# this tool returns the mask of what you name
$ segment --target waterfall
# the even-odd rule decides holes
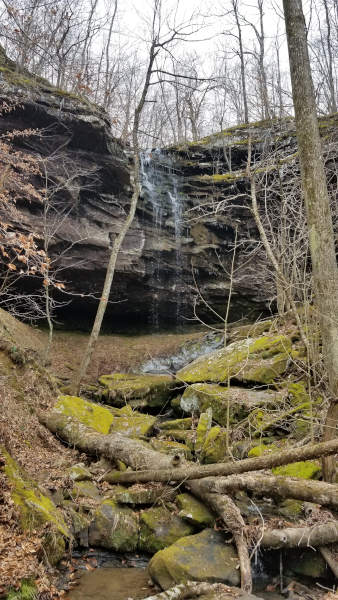
[[[171,308],[170,320],[179,325],[182,320],[182,272],[183,268],[182,251],[183,212],[184,200],[180,174],[175,170],[172,157],[159,149],[141,153],[141,177],[143,205],[150,213],[151,223],[154,232],[152,252],[154,256],[151,273],[149,273],[149,284],[152,289],[151,324],[157,331],[160,327],[161,315],[161,303],[174,305],[175,315],[174,320]],[[170,265],[172,273],[168,273],[168,263]]]

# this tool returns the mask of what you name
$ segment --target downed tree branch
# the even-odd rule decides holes
[[[241,579],[241,588],[244,592],[251,593],[252,589],[252,580],[250,560],[246,538],[246,525],[239,510],[232,500],[229,496],[212,494],[206,491],[203,486],[203,482],[198,480],[191,480],[186,486],[193,494],[209,505],[209,506],[223,521],[233,536],[236,546],[240,563]]]
[[[229,475],[267,469],[277,466],[285,465],[295,462],[309,460],[338,453],[338,437],[337,439],[315,444],[309,444],[300,448],[292,448],[284,451],[273,453],[255,458],[249,458],[235,462],[219,463],[208,465],[199,465],[173,469],[161,469],[133,472],[111,472],[106,475],[105,480],[111,483],[129,483],[152,482],[184,481],[192,479],[197,479],[222,475]]]
[[[326,546],[321,546],[319,550],[323,557],[337,579],[338,581],[338,563],[335,557],[330,549]]]
[[[148,597],[144,600],[184,600],[212,593],[216,593],[221,600],[225,600],[239,598],[243,595],[243,591],[237,588],[227,586],[223,584],[217,583],[212,584],[203,582],[191,582],[189,581],[185,583],[179,584],[165,591]]]
[[[74,418],[54,412],[50,414],[43,413],[39,414],[39,421],[60,438],[80,450],[93,455],[99,455],[104,457],[111,461],[120,460],[135,469],[147,468],[148,469],[164,469],[173,468],[175,464],[181,464],[186,461],[179,455],[169,456],[154,450],[138,440],[130,438],[118,433],[113,433],[106,435],[98,433],[93,429],[84,425]]]
[[[324,546],[334,543],[338,541],[338,521],[330,521],[326,523],[312,526],[295,528],[288,528],[277,530],[266,530],[263,535],[261,541],[261,546],[271,548],[313,547]]]
[[[281,476],[260,474],[254,474],[232,475],[228,477],[212,478],[207,478],[202,480],[203,489],[208,492],[225,494],[236,490],[249,490],[261,494],[266,494],[274,497],[298,499],[338,509],[338,486],[333,484],[319,481],[307,480]]]

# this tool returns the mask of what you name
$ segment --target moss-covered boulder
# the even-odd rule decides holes
[[[178,583],[185,582],[189,580],[195,581],[218,582],[233,585],[239,585],[240,579],[237,555],[233,545],[225,544],[223,535],[211,529],[206,529],[200,533],[182,538],[169,547],[156,553],[151,560],[148,568],[151,578],[163,589],[167,589]]]
[[[119,413],[115,415],[110,428],[110,432],[117,432],[130,437],[142,437],[150,434],[156,421],[156,417],[138,412],[132,409],[130,405],[119,409]]]
[[[224,462],[225,458],[228,454],[227,447],[227,432],[223,429],[218,426],[214,426],[216,427],[211,428],[206,437],[204,443],[202,447],[200,458],[202,463],[208,464],[220,462]]]
[[[138,517],[131,509],[119,506],[114,499],[105,499],[102,503],[95,511],[93,520],[90,525],[89,530],[89,544],[92,546],[97,546],[116,551],[132,551],[136,550],[138,542],[139,528]]]
[[[292,347],[291,340],[285,335],[267,335],[256,338],[248,338],[242,341],[234,342],[227,347],[208,354],[197,359],[182,369],[177,374],[178,379],[187,383],[195,383],[207,381],[219,383],[228,381],[229,377],[244,382],[255,382],[265,384],[272,383],[286,371],[287,366]]]
[[[66,512],[68,520],[70,523],[70,529],[73,536],[80,546],[84,547],[88,547],[88,529],[90,524],[90,520],[88,516],[84,511],[82,507],[70,501],[66,500],[64,503],[64,508]]]
[[[199,419],[196,430],[195,449],[195,453],[200,453],[202,449],[207,436],[211,428],[212,422],[212,408],[208,407],[206,411],[201,413]]]
[[[291,573],[295,575],[315,579],[326,579],[330,573],[325,561],[318,550],[308,548],[310,549],[292,550],[288,550],[286,558],[286,563],[285,565],[287,572]]]
[[[213,419],[221,425],[227,426],[227,411],[229,406],[229,414],[230,424],[235,423],[245,418],[255,407],[274,408],[284,398],[283,393],[269,390],[253,390],[237,387],[227,387],[215,384],[201,383],[197,383],[187,387],[181,399],[180,404],[183,411],[188,412],[201,412],[206,411],[209,407],[212,408]]]
[[[64,415],[73,417],[85,425],[94,429],[100,433],[105,434],[113,432],[117,432],[130,437],[140,437],[148,435],[151,432],[156,421],[156,417],[140,413],[132,410],[131,406],[125,406],[122,408],[108,408],[93,402],[74,396],[64,395],[59,397],[54,409]]]
[[[191,450],[188,445],[180,442],[155,438],[150,439],[150,444],[153,448],[153,449],[166,454],[178,455],[183,456],[189,460],[193,457],[192,456]]]
[[[108,434],[114,418],[112,413],[106,408],[100,405],[75,396],[65,395],[60,395],[54,409],[55,411],[67,416],[69,416],[76,419],[85,425],[94,429],[98,432],[104,434]]]
[[[166,432],[165,432],[168,437],[180,442],[183,442],[189,449],[193,451],[194,450],[196,434],[195,431],[189,430],[166,430]]]
[[[124,406],[127,402],[136,408],[139,404],[141,400],[141,406],[158,407],[162,407],[170,398],[175,387],[176,383],[173,377],[165,375],[131,374],[125,374],[115,373],[117,374],[104,375],[99,378],[99,382],[102,387],[102,399],[109,404],[116,406]]]
[[[157,425],[158,426],[160,430],[187,430],[191,429],[192,425],[192,420],[191,416],[186,418],[176,419],[172,420],[159,422]]]
[[[101,496],[99,490],[93,482],[85,480],[87,481],[79,481],[75,482],[71,491],[70,490],[70,495],[73,499],[82,498],[86,498],[97,501],[101,501]]]
[[[187,536],[194,532],[193,526],[179,517],[173,514],[165,507],[156,507],[142,512],[140,516],[140,526],[139,549],[152,554],[172,544],[182,537]]]
[[[70,479],[75,482],[89,480],[93,477],[91,473],[85,466],[82,462],[77,464],[73,465],[69,468],[68,472],[69,476]]]
[[[293,499],[286,499],[278,504],[277,510],[278,514],[291,521],[295,521],[295,522],[299,521],[303,513],[303,508],[304,504],[302,501]]]
[[[128,488],[118,492],[114,495],[114,499],[120,504],[124,504],[132,506],[143,505],[152,505],[158,502],[166,502],[174,500],[176,493],[174,488],[160,484],[154,483],[147,486],[143,486],[139,484],[134,485]]]
[[[189,493],[178,494],[176,501],[177,505],[180,510],[178,516],[187,521],[193,525],[197,527],[208,527],[213,526],[215,519],[213,515],[205,505]]]
[[[44,536],[43,545],[49,562],[54,565],[61,559],[65,551],[65,539],[72,537],[68,526],[61,511],[55,505],[39,488],[38,485],[25,474],[16,462],[3,447],[0,447],[1,453],[5,463],[4,470],[6,475],[10,482],[12,488],[11,492],[12,500],[19,510],[20,514],[20,519],[22,528],[29,531],[48,525],[47,533]]]

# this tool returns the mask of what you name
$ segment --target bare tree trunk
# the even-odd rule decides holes
[[[306,29],[301,0],[283,0],[289,55],[301,172],[302,184],[307,215],[307,224],[309,232],[309,243],[311,255],[316,308],[319,316],[324,360],[328,376],[331,401],[324,430],[324,441],[337,437],[338,365],[338,274],[335,251],[333,227],[318,124],[316,112],[316,105],[308,51]],[[333,481],[335,466],[334,457],[323,460],[324,476],[327,481]]]
[[[338,581],[338,565],[337,561],[334,556],[329,547],[325,546],[323,546],[319,548],[320,552],[330,568],[337,579]]]
[[[242,475],[233,475],[210,480],[207,478],[202,481],[202,487],[206,490],[212,493],[230,493],[237,490],[249,490],[259,494],[265,494],[279,498],[292,498],[329,506],[338,510],[338,486],[326,482],[298,479],[295,478],[267,475],[259,473],[250,475],[246,474]]]
[[[115,238],[108,263],[103,289],[92,330],[89,339],[86,351],[83,357],[77,376],[73,385],[74,393],[79,394],[81,383],[87,371],[101,328],[108,301],[115,272],[116,263],[119,252],[126,235],[134,219],[141,186],[140,181],[140,165],[138,135],[140,120],[149,87],[153,66],[156,56],[156,46],[154,41],[150,49],[148,67],[140,100],[135,110],[133,126],[133,178],[132,182],[133,190],[129,211],[119,233]]]
[[[293,448],[283,451],[261,456],[256,458],[250,458],[234,462],[220,463],[209,465],[197,465],[187,466],[173,470],[161,470],[118,473],[107,473],[106,480],[112,483],[129,483],[159,481],[184,481],[192,479],[200,479],[205,477],[224,476],[268,469],[272,467],[284,465],[299,461],[310,460],[324,456],[328,456],[338,452],[338,438],[330,441],[307,445],[301,448]]]

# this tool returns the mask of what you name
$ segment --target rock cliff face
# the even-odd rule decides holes
[[[291,156],[296,150],[295,134],[292,120],[274,124],[260,123],[231,129],[196,143],[149,153],[142,157],[143,189],[134,223],[128,233],[119,257],[107,319],[113,328],[125,322],[156,326],[171,325],[194,315],[194,300],[197,296],[197,312],[210,320],[216,321],[216,317],[206,309],[201,296],[218,312],[224,315],[230,283],[229,276],[237,228],[236,269],[231,307],[232,318],[264,311],[273,295],[273,288],[262,252],[249,255],[257,242],[258,236],[248,201],[248,183],[245,173],[250,135],[252,154],[256,161],[263,153],[276,151],[277,144],[281,156]],[[108,118],[101,109],[85,100],[52,87],[43,79],[33,79],[28,73],[17,73],[13,64],[0,52],[0,101],[15,103],[14,109],[2,115],[0,132],[37,127],[42,135],[14,139],[16,145],[45,160],[51,199],[49,214],[49,229],[54,231],[50,246],[50,253],[55,265],[60,268],[67,291],[75,293],[63,316],[78,319],[91,317],[95,310],[96,299],[83,295],[99,295],[112,241],[119,230],[129,203],[131,170],[127,151],[111,134]],[[24,198],[18,204],[20,217],[13,227],[43,235],[43,206],[26,203]],[[337,114],[325,120],[325,132],[337,131]]]

